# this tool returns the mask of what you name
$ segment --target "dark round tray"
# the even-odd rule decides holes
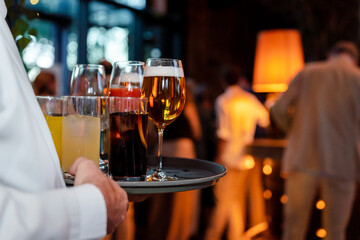
[[[163,157],[163,169],[167,175],[178,177],[178,180],[170,181],[116,181],[128,194],[144,194],[165,193],[186,191],[199,189],[212,186],[222,177],[226,174],[226,168],[219,164],[205,160],[168,157]],[[157,162],[157,158],[149,158],[147,175],[151,175],[155,170]],[[66,185],[72,185],[72,180],[65,179]]]

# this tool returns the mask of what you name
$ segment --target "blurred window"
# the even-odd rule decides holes
[[[97,63],[104,59],[112,63],[116,61],[127,61],[129,58],[129,51],[128,40],[129,30],[125,28],[114,27],[107,29],[103,27],[94,27],[96,26],[90,28],[87,37],[87,57],[89,63]]]
[[[66,47],[66,62],[68,70],[70,70],[71,71],[76,64],[77,62],[77,57],[78,43],[77,34],[73,33],[70,33],[68,36],[68,43]]]
[[[47,14],[52,14],[65,16],[70,17],[72,17],[76,15],[76,11],[78,6],[78,1],[76,0],[31,0],[29,1],[25,1],[25,5],[27,8],[46,13]]]
[[[129,40],[132,34],[131,29],[133,29],[135,18],[134,14],[131,10],[123,8],[115,7],[112,5],[98,1],[89,2],[89,18],[88,18],[90,26],[87,36],[87,61],[90,63],[97,63],[104,59],[112,63],[116,61],[125,61],[129,60]],[[122,0],[121,3],[135,8],[135,6],[129,4]],[[146,2],[144,1],[127,1],[134,4],[137,2]]]
[[[55,40],[54,38],[56,35],[56,27],[54,23],[47,21],[37,19],[30,22],[30,28],[36,29],[37,37],[31,36],[31,41],[22,52],[22,58],[25,65],[29,73],[30,80],[34,80],[37,75],[31,74],[38,71],[39,68],[51,68],[55,63],[55,48],[54,44]],[[21,36],[17,36],[16,39],[23,37]]]
[[[142,10],[144,10],[146,7],[146,0],[115,0],[115,2],[131,7],[135,9]]]
[[[167,4],[161,6],[164,11],[157,11],[159,1],[133,0],[29,0],[21,1],[17,0],[17,4],[24,4],[23,18],[37,15],[35,20],[28,21],[29,27],[26,22],[22,25],[30,31],[14,38],[18,40],[23,37],[32,39],[30,43],[25,47],[27,40],[19,42],[19,46],[23,43],[25,48],[19,47],[21,56],[31,81],[38,74],[41,68],[58,69],[60,82],[59,86],[60,94],[69,94],[69,81],[72,69],[78,63],[97,63],[105,59],[112,63],[116,61],[125,61],[130,59],[143,60],[149,57],[169,57],[180,58],[181,45],[177,36],[180,35],[181,18],[171,14],[167,10]],[[16,19],[9,19],[10,26],[14,25]],[[174,24],[175,28],[168,28]],[[31,29],[36,28],[36,33]]]

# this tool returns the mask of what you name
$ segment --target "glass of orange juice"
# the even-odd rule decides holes
[[[144,70],[144,62],[138,61],[120,61],[114,63],[112,73],[110,79],[110,85],[109,94],[110,96],[125,97],[141,97],[141,89],[143,80]]]
[[[60,163],[60,166],[62,166],[62,135],[63,105],[63,98],[61,97],[45,96],[37,96],[36,98],[38,102],[46,120],[48,126],[51,133],[52,137]]]
[[[100,128],[101,106],[101,97],[87,96],[65,96],[63,104],[62,141],[62,169],[66,174],[73,162],[79,157],[83,156],[93,161],[97,164],[99,164],[100,151],[99,153],[100,145]]]

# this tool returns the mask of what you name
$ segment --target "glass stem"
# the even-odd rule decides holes
[[[164,129],[160,128],[158,128],[158,155],[159,163],[157,171],[161,172],[162,170],[162,149],[163,139],[163,135]]]

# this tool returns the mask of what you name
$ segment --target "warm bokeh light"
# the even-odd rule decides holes
[[[316,236],[320,238],[325,238],[326,236],[326,230],[322,228],[320,229],[318,229],[316,233]]]
[[[263,197],[268,200],[269,199],[271,199],[272,195],[272,194],[271,190],[268,189],[263,192]]]
[[[282,92],[286,91],[289,82],[304,65],[304,61],[301,38],[300,32],[293,29],[278,29],[274,30],[269,30],[263,31],[258,34],[255,58],[254,70],[253,89],[256,92]]]
[[[249,155],[246,155],[245,158],[244,163],[243,161],[244,167],[244,168],[248,169],[252,169],[255,165],[255,162],[253,156]]]
[[[316,208],[320,210],[324,209],[326,205],[324,201],[323,200],[319,200],[318,202],[317,200],[316,207]]]
[[[268,157],[263,159],[265,160],[263,162],[265,166],[267,164],[271,166],[273,165],[273,159]]]
[[[30,0],[30,2],[32,5],[36,5],[39,1],[40,0]]]
[[[272,167],[269,165],[267,164],[263,166],[263,173],[266,175],[270,175],[272,172]]]
[[[282,204],[286,204],[288,200],[287,194],[286,196],[285,194],[281,196],[280,201]]]

